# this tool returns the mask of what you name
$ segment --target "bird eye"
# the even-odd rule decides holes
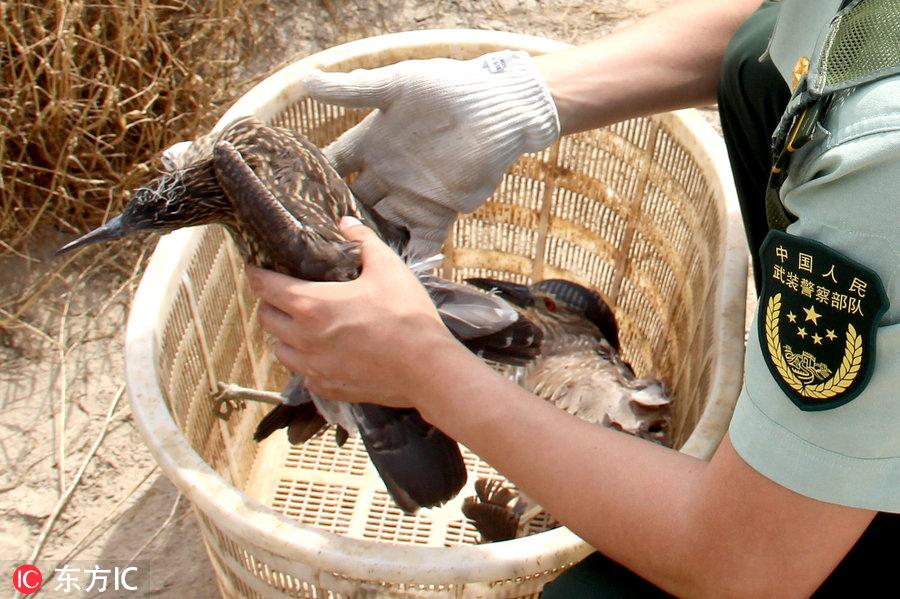
[[[544,298],[544,303],[547,310],[551,312],[555,312],[557,308],[556,302],[553,300],[549,298]]]

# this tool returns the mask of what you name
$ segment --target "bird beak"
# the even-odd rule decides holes
[[[131,230],[124,225],[122,215],[120,214],[106,222],[105,224],[95,229],[58,249],[55,255],[60,255],[81,247],[103,241],[118,239],[128,234]]]
[[[491,292],[495,292],[502,298],[520,307],[534,306],[534,298],[528,286],[489,278],[467,278],[465,282],[477,288]]]

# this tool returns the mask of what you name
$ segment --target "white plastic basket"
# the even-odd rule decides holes
[[[466,451],[470,480],[460,497],[442,508],[407,517],[392,505],[358,441],[338,449],[329,434],[292,449],[282,434],[255,445],[251,433],[267,408],[254,405],[222,419],[214,414],[211,398],[217,380],[277,389],[286,376],[269,355],[255,317],[256,302],[244,279],[241,259],[221,228],[184,229],[162,238],[144,275],[129,318],[126,348],[127,383],[136,422],[164,472],[192,502],[223,597],[536,597],[545,583],[590,552],[590,547],[564,527],[501,543],[474,546],[476,535],[458,508],[477,476],[495,473],[487,464]],[[596,288],[614,302],[627,358],[640,374],[653,373],[664,380],[675,399],[675,437],[683,452],[708,459],[726,430],[741,383],[746,262],[744,237],[722,141],[696,112],[684,111],[640,119],[568,138],[543,153],[526,156],[510,169],[497,193],[483,208],[459,221],[446,245],[446,276],[497,276],[519,281],[562,275]],[[428,31],[382,36],[338,46],[296,62],[260,83],[231,108],[217,127],[242,114],[301,130],[322,146],[365,114],[306,100],[300,80],[309,69],[346,70],[379,66],[405,59],[443,56],[466,58],[502,48],[518,48],[537,54],[562,49],[566,45],[528,36],[482,31]]]

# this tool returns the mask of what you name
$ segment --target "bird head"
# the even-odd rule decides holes
[[[598,293],[574,282],[562,279],[546,279],[529,286],[486,278],[469,278],[467,282],[479,288],[497,293],[504,299],[521,308],[533,311],[544,319],[565,323],[572,323],[586,320],[594,324],[614,349],[620,350],[617,324],[613,312]]]
[[[476,278],[465,278],[465,282],[480,289],[496,294],[505,300],[520,308],[531,308],[535,306],[535,298],[529,286],[491,278]]]
[[[216,179],[211,161],[207,160],[176,171],[164,173],[136,191],[122,213],[112,218],[102,225],[57,250],[57,255],[95,243],[118,239],[143,231],[169,232],[182,227],[226,221],[231,212],[230,205]]]
[[[573,315],[588,320],[596,326],[607,340],[616,350],[620,349],[618,327],[612,310],[599,293],[577,283],[562,279],[546,279],[532,285],[532,293],[548,312],[564,315]]]

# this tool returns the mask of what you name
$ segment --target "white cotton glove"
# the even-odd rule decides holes
[[[501,51],[465,61],[447,59],[411,60],[381,68],[340,73],[312,72],[304,81],[308,95],[320,101],[350,107],[371,107],[377,109],[325,149],[326,156],[341,175],[360,172],[351,187],[355,195],[368,206],[374,206],[383,217],[410,230],[412,251],[421,256],[438,252],[458,212],[471,212],[483,203],[497,187],[504,172],[523,153],[544,150],[559,137],[560,126],[555,102],[527,52]]]

